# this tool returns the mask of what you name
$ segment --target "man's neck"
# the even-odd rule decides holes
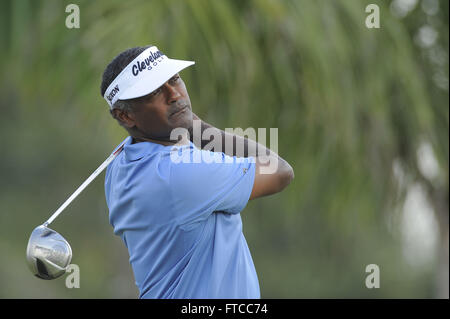
[[[188,136],[182,135],[178,142],[173,141],[169,140],[170,141],[165,140],[151,139],[152,138],[140,137],[132,136],[132,144],[143,142],[150,142],[166,146],[169,146],[177,144],[180,145],[189,144],[189,139],[186,137]]]

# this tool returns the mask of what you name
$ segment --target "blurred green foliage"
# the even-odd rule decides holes
[[[438,297],[443,284],[448,296],[448,282],[439,281],[442,263],[448,274],[448,2],[421,0],[403,18],[394,10],[402,1],[325,0],[179,1],[112,1],[2,0],[0,4],[0,95],[2,150],[0,161],[0,298],[136,298],[138,294],[124,244],[112,233],[104,197],[103,174],[51,225],[73,245],[73,262],[81,268],[81,289],[66,289],[63,278],[50,282],[34,278],[26,267],[25,248],[32,229],[45,221],[127,134],[108,114],[108,106],[100,95],[101,74],[109,61],[126,48],[154,44],[170,57],[197,61],[196,65],[182,72],[194,110],[202,119],[222,129],[229,127],[278,128],[279,152],[294,168],[296,179],[284,192],[248,203],[242,214],[244,230],[260,280],[262,298],[423,298]],[[423,267],[405,262],[400,231],[401,207],[409,185],[414,183],[423,185],[439,226],[438,254]],[[430,144],[439,166],[439,178],[434,180],[423,175],[416,150],[423,143]],[[373,262],[381,267],[381,289],[367,289],[365,267]],[[80,6],[81,28],[67,29],[65,7],[71,2]],[[365,8],[370,2],[379,5],[381,29],[367,29]],[[420,29],[429,25],[439,36],[431,45],[420,43]],[[392,168],[399,164],[405,177],[402,185],[394,176]],[[438,4],[438,12],[427,11],[427,3]]]

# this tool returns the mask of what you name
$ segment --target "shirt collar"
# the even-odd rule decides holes
[[[159,152],[165,150],[169,152],[172,150],[172,145],[167,146],[151,142],[141,142],[132,144],[132,138],[133,137],[129,136],[127,141],[125,142],[123,151],[126,161],[135,161],[139,160],[145,156],[150,154]],[[182,147],[193,147],[192,141],[188,143],[190,144],[182,145]]]

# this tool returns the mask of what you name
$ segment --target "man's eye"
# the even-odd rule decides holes
[[[150,94],[150,97],[153,97],[157,95],[162,91],[161,87],[157,89]]]
[[[177,82],[180,78],[180,76],[178,75],[175,76],[170,79],[170,80],[172,83]]]

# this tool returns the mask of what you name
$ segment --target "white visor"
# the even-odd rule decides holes
[[[103,96],[111,108],[117,100],[125,100],[140,97],[149,94],[161,86],[177,73],[196,62],[192,61],[187,61],[171,59],[158,50],[157,46],[152,46],[144,51],[123,69],[121,72],[108,87]]]

